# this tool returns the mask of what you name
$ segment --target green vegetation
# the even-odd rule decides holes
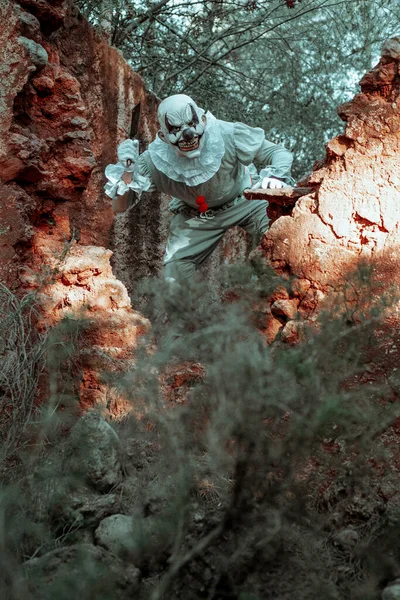
[[[112,600],[137,597],[143,600],[179,599],[302,600],[379,600],[382,588],[398,574],[400,556],[398,549],[399,512],[397,507],[396,436],[391,426],[398,413],[396,376],[379,377],[379,337],[388,295],[383,294],[370,271],[363,268],[349,280],[358,291],[358,299],[346,292],[311,328],[303,330],[303,340],[293,347],[279,343],[267,346],[256,324],[262,316],[254,309],[279,285],[291,285],[257,263],[250,269],[232,266],[221,275],[220,295],[198,279],[183,290],[171,289],[162,281],[146,281],[134,302],[152,321],[152,330],[140,340],[134,368],[112,379],[112,373],[104,376],[132,406],[131,413],[109,425],[94,415],[78,420],[71,430],[71,411],[63,418],[65,399],[53,381],[66,378],[57,365],[58,349],[72,357],[76,329],[68,340],[69,324],[64,322],[61,336],[54,330],[47,347],[52,386],[50,396],[34,411],[31,400],[20,406],[18,395],[12,396],[15,415],[11,451],[5,456],[0,500],[1,598],[27,600],[68,598]],[[4,292],[0,312],[22,324],[20,338],[33,373],[44,371],[43,337],[30,338],[28,304]],[[13,390],[25,389],[19,382],[21,370],[8,371],[8,386],[1,386],[2,406],[8,406]],[[14,360],[15,346],[4,346],[3,359]],[[78,402],[70,386],[70,403]],[[103,533],[106,522],[114,533]],[[70,377],[79,377],[72,368]]]

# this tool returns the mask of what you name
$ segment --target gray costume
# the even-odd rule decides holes
[[[293,155],[283,147],[266,140],[262,128],[253,128],[241,123],[231,123],[215,119],[209,112],[204,116],[204,141],[202,150],[197,152],[198,158],[180,157],[171,145],[158,136],[137,160],[136,179],[146,180],[146,186],[140,186],[146,191],[157,190],[173,197],[170,208],[175,214],[172,220],[164,260],[166,278],[175,280],[190,277],[215,248],[226,230],[238,224],[254,237],[261,237],[267,229],[269,220],[266,213],[268,203],[264,201],[247,201],[241,192],[252,185],[249,166],[254,163],[257,167],[264,167],[261,174],[265,177],[276,177],[287,183],[291,183],[290,171]],[[199,196],[204,198],[209,210],[199,213]]]

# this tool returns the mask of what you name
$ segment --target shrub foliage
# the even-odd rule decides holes
[[[80,598],[132,598],[132,591],[121,589],[121,572],[111,569],[116,553],[124,568],[139,567],[141,581],[133,596],[144,599],[278,599],[376,600],[383,587],[399,573],[399,555],[397,545],[399,515],[396,503],[396,477],[391,436],[397,411],[397,383],[365,377],[381,342],[377,334],[384,325],[386,307],[382,293],[373,310],[362,294],[371,295],[370,277],[363,269],[351,283],[358,291],[359,310],[348,310],[348,294],[303,333],[303,340],[293,347],[277,342],[269,347],[257,327],[256,308],[279,285],[289,285],[260,264],[247,269],[242,264],[222,272],[219,293],[200,280],[175,289],[160,281],[146,281],[137,292],[134,304],[152,320],[152,330],[139,341],[134,369],[107,380],[130,402],[132,409],[122,420],[111,423],[119,438],[123,471],[119,483],[99,492],[72,468],[67,431],[54,399],[51,410],[32,411],[31,390],[27,396],[18,391],[12,397],[14,413],[43,442],[28,454],[13,446],[19,461],[4,478],[0,502],[0,526],[2,598],[69,598],[71,591]],[[24,374],[31,386],[14,381],[21,371],[8,369],[9,384],[1,390],[6,401],[13,390],[36,388],[38,368],[31,365],[43,355],[43,338],[31,340],[23,303],[8,295],[7,316],[25,324],[19,328],[20,351],[31,370]],[[111,513],[132,516],[131,540],[121,553],[108,548],[110,564],[98,562],[92,544],[100,520]],[[32,558],[44,561],[52,553],[74,548],[79,542],[81,555],[67,575],[56,569],[51,576],[32,567]],[[78,491],[88,496],[87,509],[74,500]],[[38,585],[46,576],[53,596]],[[107,509],[93,514],[101,502]],[[52,343],[52,366],[56,364]]]

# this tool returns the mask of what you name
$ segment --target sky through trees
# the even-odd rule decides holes
[[[379,59],[381,42],[400,33],[400,5],[398,0],[168,0],[151,1],[139,0],[76,0],[76,4],[87,17],[109,37],[110,43],[118,47],[135,70],[142,76],[150,90],[161,98],[176,93],[186,93],[193,96],[198,103],[219,118],[263,127],[270,141],[282,143],[295,153],[294,176],[300,177],[310,170],[314,161],[323,157],[325,142],[344,128],[336,112],[337,106],[349,99],[358,91],[358,81]]]

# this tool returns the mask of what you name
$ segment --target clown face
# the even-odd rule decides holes
[[[161,102],[158,111],[158,117],[161,131],[159,133],[160,138],[165,142],[171,145],[179,156],[184,156],[188,158],[195,158],[200,156],[206,122],[206,118],[204,114],[204,110],[198,107],[194,101],[188,96],[183,95],[174,95]]]

